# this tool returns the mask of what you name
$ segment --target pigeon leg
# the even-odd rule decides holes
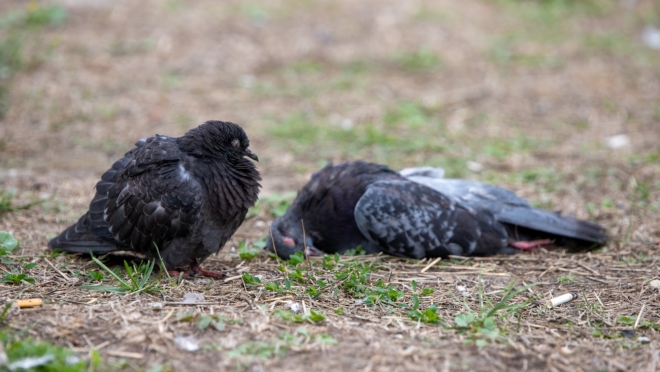
[[[197,263],[194,263],[190,265],[190,267],[189,271],[191,271],[194,273],[193,276],[198,273],[202,276],[220,279],[225,278],[226,275],[221,271],[215,271],[203,269]]]
[[[183,273],[183,278],[190,278],[189,271],[168,270],[167,270],[168,274],[173,278],[178,278],[181,273]]]
[[[174,277],[178,277],[183,272],[183,278],[189,279],[193,278],[197,275],[219,279],[226,277],[224,273],[220,271],[215,271],[202,269],[197,263],[192,263],[187,270],[182,271],[174,270],[168,270],[169,274]]]
[[[526,241],[517,241],[511,242],[508,244],[512,247],[525,251],[529,251],[533,249],[534,248],[540,247],[544,245],[548,245],[552,243],[550,239],[540,239],[542,240]]]

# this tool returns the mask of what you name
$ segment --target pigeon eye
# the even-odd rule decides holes
[[[234,139],[232,142],[232,146],[235,148],[239,148],[240,146],[240,141],[238,139]]]

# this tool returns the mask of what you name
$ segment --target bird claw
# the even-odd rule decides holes
[[[197,264],[195,263],[190,265],[188,269],[183,271],[173,270],[168,270],[168,273],[172,276],[177,277],[182,274],[183,279],[191,279],[198,275],[218,279],[222,279],[226,277],[226,276],[223,272],[203,269]]]
[[[540,239],[542,240],[526,241],[517,241],[511,242],[508,244],[512,247],[525,251],[530,251],[534,249],[535,248],[550,244],[553,242],[549,239]]]

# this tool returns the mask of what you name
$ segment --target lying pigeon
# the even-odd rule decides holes
[[[90,204],[89,209],[78,221],[49,242],[49,249],[58,248],[65,252],[102,254],[118,251],[135,251],[149,258],[162,258],[166,269],[175,275],[180,271],[187,277],[197,274],[213,277],[222,277],[222,273],[202,269],[198,266],[210,255],[219,251],[242,223],[248,210],[258,199],[261,178],[253,162],[244,157],[259,160],[249,148],[249,140],[241,127],[231,122],[209,121],[177,138],[159,135],[141,140],[108,170],[102,176],[96,187],[96,193]]]
[[[361,161],[335,165],[329,165],[313,175],[311,179],[301,190],[285,214],[273,222],[267,248],[284,258],[304,249],[307,255],[341,252],[360,246],[368,253],[382,252],[398,256],[413,258],[459,256],[484,256],[530,249],[539,246],[554,244],[588,249],[605,243],[607,239],[603,228],[593,223],[534,208],[512,192],[499,187],[472,181],[444,179],[442,170],[434,168],[406,169],[401,175],[385,166]]]

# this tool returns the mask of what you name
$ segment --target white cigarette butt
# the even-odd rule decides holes
[[[549,308],[552,308],[568,302],[578,297],[576,292],[570,292],[551,299],[546,302],[546,306]]]

